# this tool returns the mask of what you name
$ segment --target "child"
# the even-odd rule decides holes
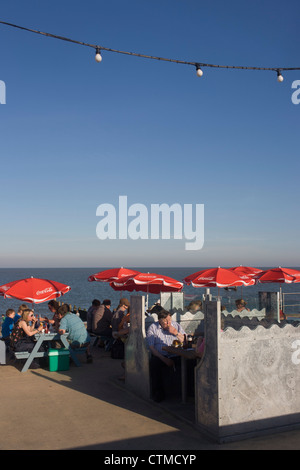
[[[13,329],[15,322],[21,317],[18,315],[16,316],[15,310],[9,308],[6,312],[6,316],[4,321],[2,325],[2,338],[5,342],[6,346],[8,347],[10,343],[10,335]]]

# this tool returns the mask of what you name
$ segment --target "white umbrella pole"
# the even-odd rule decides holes
[[[149,290],[149,286],[147,284],[147,291],[146,306],[146,312],[148,310],[148,306],[149,292],[148,292]]]
[[[280,284],[279,302],[279,308],[282,312],[283,311],[283,307],[282,296],[282,288]]]

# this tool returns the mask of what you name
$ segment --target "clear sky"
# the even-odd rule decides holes
[[[242,264],[252,266],[299,266],[299,140],[300,106],[291,102],[293,80],[300,80],[300,71],[285,71],[283,83],[278,83],[275,72],[205,68],[202,78],[196,76],[195,67],[144,59],[103,51],[101,64],[95,62],[93,49],[0,25],[0,79],[6,84],[6,104],[0,104],[1,171],[0,202],[1,213],[0,262],[2,267],[142,266],[230,266]],[[267,67],[299,67],[299,0],[255,0],[108,0],[2,0],[0,20],[110,48],[181,60],[216,64]],[[97,206],[106,203],[118,206],[118,197],[127,195],[128,205],[143,204],[150,209],[151,204],[205,204],[204,247],[197,251],[185,251],[185,240],[99,240],[96,235]]]

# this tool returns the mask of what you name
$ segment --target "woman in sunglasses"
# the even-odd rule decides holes
[[[10,344],[13,351],[20,352],[26,351],[31,352],[35,344],[34,339],[34,334],[41,332],[43,327],[41,324],[37,329],[35,326],[37,320],[34,316],[34,312],[29,309],[25,309],[22,313],[21,318],[15,323],[10,339]]]

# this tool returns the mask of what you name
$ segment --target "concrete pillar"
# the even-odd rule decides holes
[[[269,320],[273,320],[280,321],[279,302],[279,292],[259,292],[259,310],[263,309],[264,307],[266,310],[266,319]]]
[[[203,357],[195,369],[195,413],[196,423],[199,428],[209,435],[213,436],[218,435],[219,423],[219,395],[218,391],[219,365],[219,350],[218,352],[219,337],[221,330],[221,316],[220,311],[221,305],[221,301],[206,301],[203,306],[204,310],[205,324],[205,349]]]
[[[150,398],[150,393],[149,359],[149,354],[146,346],[145,321],[145,297],[136,295],[130,297],[130,332],[125,347],[125,383],[126,387],[138,395],[144,398]]]

